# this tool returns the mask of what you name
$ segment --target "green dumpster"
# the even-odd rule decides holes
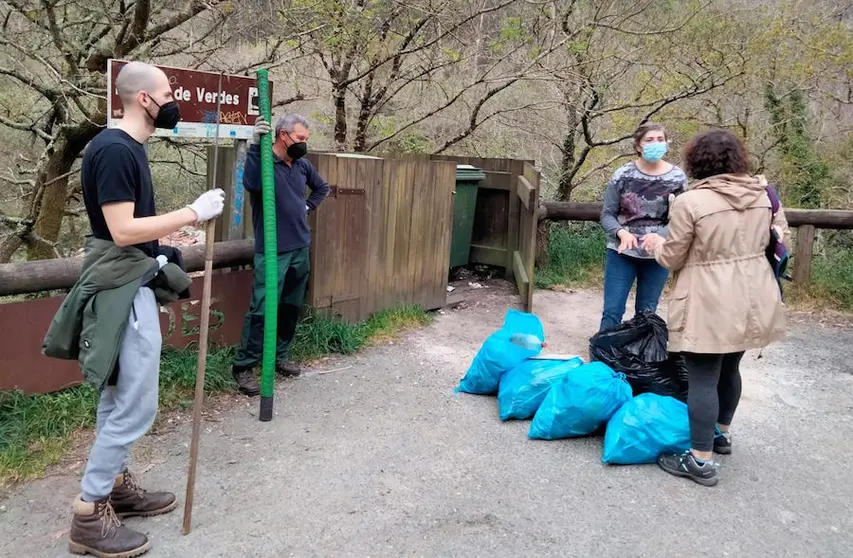
[[[478,188],[480,182],[485,179],[485,174],[479,169],[470,165],[457,165],[456,178],[456,188],[454,194],[453,224],[450,255],[450,268],[468,265],[471,245]]]

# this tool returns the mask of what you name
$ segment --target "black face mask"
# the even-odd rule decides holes
[[[180,120],[180,109],[176,101],[170,101],[160,106],[152,97],[151,102],[158,106],[159,111],[156,118],[152,117],[155,128],[166,129],[173,129]],[[147,109],[146,107],[146,111],[150,117],[151,116]]]
[[[290,158],[294,160],[297,160],[306,155],[308,150],[307,143],[305,142],[298,142],[290,145],[287,149],[287,153]]]
[[[306,142],[295,142],[286,148],[286,152],[288,156],[293,160],[297,160],[303,157],[307,154],[308,148]],[[285,129],[285,133],[290,140],[293,141],[292,137]]]

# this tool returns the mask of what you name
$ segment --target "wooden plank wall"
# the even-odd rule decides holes
[[[431,159],[452,161],[458,164],[468,164],[484,170],[486,177],[479,188],[474,223],[474,229],[472,240],[471,261],[505,268],[507,277],[513,277],[513,254],[519,244],[520,210],[520,201],[516,195],[517,177],[523,174],[525,164],[534,165],[532,160],[499,159],[459,156],[435,155]]]
[[[417,303],[427,309],[439,308],[445,304],[452,221],[452,195],[455,188],[455,164],[444,163],[412,158],[400,159],[358,158],[332,154],[313,154],[312,161],[334,190],[311,219],[312,235],[312,276],[309,286],[308,304],[316,308],[349,321],[362,321],[377,311]]]
[[[507,278],[514,277],[514,257],[522,238],[522,204],[517,194],[518,178],[533,161],[440,155],[382,154],[376,157],[313,151],[307,156],[325,179],[337,189],[309,219],[312,235],[311,261],[312,270],[307,301],[311,306],[352,321],[365,319],[375,312],[404,304],[420,304],[429,310],[445,304],[451,233],[456,164],[469,164],[483,170],[486,176],[478,191],[470,261],[505,268]],[[246,215],[246,236],[252,236],[249,196],[244,200]]]
[[[318,158],[315,164],[319,172],[334,189],[313,217],[311,258],[312,272],[309,287],[308,304],[318,309],[330,309],[348,319],[360,320],[362,303],[367,285],[367,259],[366,254],[369,226],[366,199],[375,189],[372,176],[377,172],[375,160],[363,161],[343,157],[326,156]]]

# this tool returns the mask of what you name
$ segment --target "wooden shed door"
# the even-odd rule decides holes
[[[534,274],[538,217],[540,178],[539,172],[529,163],[525,162],[523,173],[518,176],[516,192],[509,195],[517,195],[521,203],[519,219],[518,247],[513,254],[513,272],[521,298],[527,312],[533,312]]]
[[[367,201],[375,182],[367,175],[382,176],[382,160],[377,158],[363,158],[344,155],[323,155],[313,156],[319,174],[330,184],[330,193],[319,210],[313,214],[310,220],[312,231],[311,268],[312,276],[308,298],[309,305],[330,316],[336,316],[350,322],[365,320],[368,311],[364,297],[367,285],[368,263],[367,255],[369,219]]]

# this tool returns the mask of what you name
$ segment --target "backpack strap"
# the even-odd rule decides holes
[[[779,210],[781,205],[778,195],[772,185],[768,183],[766,176],[762,174],[759,174],[754,177],[758,179],[760,185],[764,187],[767,194],[770,200],[771,204],[772,215],[775,217]]]
[[[773,216],[777,214],[780,208],[781,204],[777,194],[771,185],[768,184],[765,188],[771,203],[771,207]]]

